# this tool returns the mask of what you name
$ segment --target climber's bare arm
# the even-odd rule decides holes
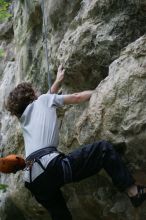
[[[68,95],[65,95],[64,100],[64,104],[76,104],[84,102],[89,100],[93,92],[93,90],[89,90],[81,92]],[[65,68],[64,70],[62,65],[60,65],[58,69],[58,70],[55,82],[53,84],[51,87],[51,94],[53,94],[58,92],[61,84],[64,78]]]
[[[61,64],[58,68],[56,79],[51,87],[51,92],[49,89],[49,93],[54,94],[54,93],[58,93],[58,92],[60,88],[60,86],[64,78],[64,76],[65,68],[64,70],[62,65]]]
[[[88,91],[78,92],[80,93],[75,93],[70,95],[66,95],[64,98],[64,104],[78,104],[83,102],[88,101],[93,93],[93,90],[86,90]]]

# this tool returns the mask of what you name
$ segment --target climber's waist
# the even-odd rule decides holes
[[[58,151],[56,147],[52,146],[48,146],[50,147],[46,147],[38,150],[32,153],[26,158],[26,162],[31,161],[35,161],[35,159],[39,159],[44,156],[48,154],[54,153],[55,152],[59,154],[63,154],[62,153]]]
[[[35,179],[42,173],[46,170],[46,168],[51,161],[56,157],[62,153],[58,151],[56,147],[52,146],[50,146],[38,150],[32,153],[27,157],[25,161],[26,161],[26,166],[24,176],[24,180],[31,183]]]

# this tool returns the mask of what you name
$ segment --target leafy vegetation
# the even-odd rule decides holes
[[[9,12],[8,14],[8,8],[10,4],[10,3],[4,1],[6,0],[0,0],[0,21],[2,21],[7,18],[12,16],[11,15]]]
[[[4,50],[1,48],[0,49],[0,58],[3,58],[5,54]]]
[[[0,184],[0,190],[3,190],[5,192],[8,186],[4,184]]]

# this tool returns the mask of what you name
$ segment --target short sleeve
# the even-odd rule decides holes
[[[49,107],[60,107],[64,105],[64,95],[51,94],[47,93],[48,94],[44,94],[40,96],[38,100],[42,102]]]

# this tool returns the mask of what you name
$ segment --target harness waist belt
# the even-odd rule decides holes
[[[57,154],[57,151],[60,155],[60,152],[58,152],[57,148],[53,146],[48,146],[50,147],[46,147],[38,150],[32,153],[27,157],[25,161],[26,161],[26,166],[30,167],[29,168],[30,182],[31,184],[32,180],[32,167],[34,162],[37,162],[44,171],[47,169],[45,168],[40,160],[41,158],[42,157],[48,154],[50,154],[56,152]]]
[[[32,161],[36,159],[36,158],[39,159],[44,156],[51,153],[56,152],[58,152],[57,148],[53,146],[48,146],[50,147],[46,147],[38,150],[32,153],[26,158],[26,163],[28,161]]]
[[[36,151],[29,155],[26,159],[26,163],[32,162],[32,165],[35,161],[36,162],[41,166],[44,171],[46,170],[42,163],[41,164],[40,158],[48,154],[52,153],[57,152],[62,155],[64,156],[64,154],[63,153],[58,151],[56,147],[52,146],[44,148],[43,148]],[[64,175],[64,183],[68,183],[72,181],[72,171],[69,160],[67,159],[69,158],[62,158],[61,164],[62,164],[63,171]],[[30,165],[30,182],[32,182],[31,171],[32,173],[32,168]]]

